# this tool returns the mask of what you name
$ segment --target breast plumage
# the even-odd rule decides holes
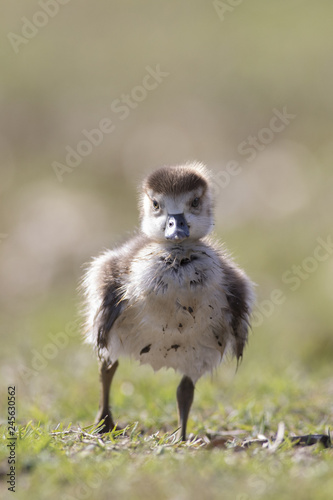
[[[207,371],[214,369],[221,360],[225,350],[232,338],[231,325],[228,321],[228,315],[223,312],[228,310],[227,297],[223,289],[223,272],[217,255],[205,243],[184,248],[176,246],[161,254],[156,244],[150,244],[142,249],[132,263],[123,298],[126,303],[125,309],[115,324],[109,336],[108,349],[114,360],[123,355],[129,355],[143,363],[148,363],[156,370],[163,367],[172,368],[188,376],[195,382]]]

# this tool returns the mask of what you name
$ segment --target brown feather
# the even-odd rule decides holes
[[[201,187],[205,191],[207,188],[207,182],[199,170],[188,166],[183,166],[181,167],[162,167],[153,172],[145,181],[143,187],[145,191],[151,190],[157,193],[170,194],[177,195],[193,191]]]

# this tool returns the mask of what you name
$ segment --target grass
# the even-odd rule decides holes
[[[294,435],[328,433],[332,420],[332,380],[329,375],[329,365],[314,373],[295,363],[281,372],[278,365],[271,364],[270,372],[260,361],[260,352],[253,353],[250,342],[245,358],[237,373],[233,362],[228,362],[214,374],[199,381],[196,388],[195,400],[189,422],[189,440],[185,443],[177,442],[175,436],[177,426],[175,392],[179,377],[171,371],[161,371],[154,375],[150,368],[123,360],[116,375],[113,394],[114,415],[126,429],[100,436],[92,425],[98,398],[97,366],[89,350],[75,337],[70,339],[68,346],[27,384],[18,378],[17,411],[17,472],[16,498],[57,499],[117,498],[122,499],[185,499],[214,498],[239,499],[263,498],[330,499],[333,484],[332,474],[333,448],[325,449],[319,444],[306,447],[294,446],[290,439]],[[3,474],[7,472],[6,422],[0,428],[1,442],[0,455],[1,491],[9,498]],[[246,448],[243,441],[255,439],[264,436],[269,440],[265,445],[253,443]],[[284,441],[275,447],[276,432],[284,424]],[[23,355],[28,366],[30,352]]]
[[[139,430],[142,423],[129,426],[124,431],[112,432],[102,437],[98,436],[93,428],[78,428],[70,425],[65,429],[60,425],[52,431],[49,425],[30,422],[18,428],[18,449],[19,457],[17,498],[26,498],[27,492],[34,498],[50,499],[57,498],[69,499],[92,498],[122,498],[126,499],[187,498],[280,498],[325,499],[330,498],[333,482],[331,471],[333,456],[332,449],[324,449],[320,445],[304,448],[293,447],[288,440],[276,449],[253,445],[249,448],[241,447],[243,441],[239,435],[218,447],[209,446],[207,437],[193,437],[186,443],[177,443],[173,434],[156,431],[151,434]],[[255,411],[253,406],[241,408],[237,413],[238,426],[248,435],[253,435],[265,429],[266,435],[275,427],[274,407],[269,415],[265,412],[254,417]],[[310,428],[312,414],[306,415],[300,410],[299,414],[284,413],[289,425],[296,429],[301,428],[298,418],[302,413],[303,427]],[[232,428],[235,421],[235,414],[226,419]],[[280,408],[275,408],[280,418],[284,415]],[[213,428],[217,425],[212,418],[208,422]],[[6,432],[2,426],[1,436]]]

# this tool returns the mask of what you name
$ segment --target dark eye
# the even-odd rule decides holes
[[[154,211],[155,210],[158,210],[159,208],[159,202],[158,204],[157,200],[153,200],[152,202]]]
[[[190,205],[194,208],[197,208],[199,205],[200,200],[197,196],[192,202],[192,205]]]

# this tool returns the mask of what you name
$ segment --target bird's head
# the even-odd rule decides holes
[[[156,241],[167,241],[178,243],[188,240],[197,240],[207,235],[212,229],[214,224],[213,215],[213,201],[210,186],[210,177],[204,166],[198,163],[193,163],[180,166],[172,166],[159,168],[147,177],[142,186],[140,206],[142,231],[150,238]]]

